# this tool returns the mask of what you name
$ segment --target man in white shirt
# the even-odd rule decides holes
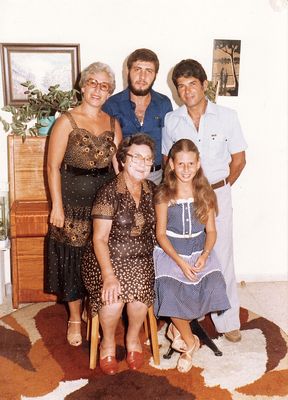
[[[217,239],[214,248],[219,259],[227,287],[227,294],[232,308],[220,315],[215,314],[211,315],[216,328],[219,333],[224,333],[226,338],[233,342],[241,341],[239,310],[239,304],[235,274],[233,256],[232,208],[231,193],[231,186],[239,177],[245,165],[245,151],[247,147],[236,112],[231,109],[217,105],[206,99],[205,92],[207,85],[207,76],[202,66],[196,60],[188,59],[178,63],[173,70],[172,79],[183,105],[176,110],[166,115],[162,135],[162,154],[167,157],[170,149],[175,142],[183,138],[189,138],[196,144],[200,152],[201,162],[204,172],[214,190],[218,200],[219,214],[216,219]]]

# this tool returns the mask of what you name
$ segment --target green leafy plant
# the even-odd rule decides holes
[[[49,87],[48,92],[44,93],[37,88],[30,80],[21,84],[23,86],[28,89],[24,92],[27,96],[27,100],[28,102],[18,107],[8,105],[2,108],[2,110],[11,114],[11,122],[8,122],[0,116],[0,118],[5,132],[13,133],[13,134],[21,136],[24,141],[27,134],[34,136],[38,136],[40,127],[46,126],[40,120],[50,116],[54,116],[57,112],[61,113],[73,108],[79,104],[77,97],[78,91],[74,89],[67,91],[60,90],[60,85],[58,84]]]
[[[210,101],[214,103],[216,103],[218,94],[218,87],[219,83],[218,80],[214,85],[213,81],[207,81],[208,83],[207,88],[205,92],[205,94]]]

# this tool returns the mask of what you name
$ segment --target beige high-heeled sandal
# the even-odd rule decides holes
[[[181,354],[178,360],[177,366],[177,370],[182,373],[186,373],[189,372],[193,365],[193,361],[192,358],[194,353],[198,350],[200,346],[200,342],[198,337],[195,335],[193,335],[195,340],[194,345],[192,348]]]
[[[69,325],[72,324],[81,324],[81,321],[68,321],[67,336],[67,340],[70,345],[76,347],[80,346],[82,343],[82,338],[81,333],[69,333]]]
[[[180,333],[172,323],[170,323],[170,324],[167,331],[167,336],[171,341],[171,347],[175,350],[179,352],[184,352],[188,349],[187,348],[185,341],[182,338]],[[173,334],[172,329],[174,326],[174,332],[176,332],[176,335]]]

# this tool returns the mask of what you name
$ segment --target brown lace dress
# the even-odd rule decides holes
[[[126,186],[122,172],[113,181],[103,186],[96,196],[92,211],[92,218],[107,219],[112,220],[112,224],[108,244],[113,269],[120,282],[122,294],[119,299],[124,303],[136,301],[140,301],[149,306],[154,302],[154,268],[153,264],[154,230],[155,217],[152,200],[154,185],[151,181],[143,181],[141,197],[138,208]],[[92,315],[95,315],[102,306],[101,295],[102,284],[101,271],[93,250],[92,244],[90,241],[85,250],[82,261],[82,278],[89,295],[89,303],[91,307]]]
[[[65,218],[64,227],[60,228],[50,225],[46,243],[47,257],[44,280],[44,292],[57,294],[62,301],[72,301],[83,297],[85,290],[81,278],[80,268],[83,251],[91,235],[92,229],[91,210],[97,190],[106,182],[115,177],[111,163],[112,158],[116,151],[116,147],[114,143],[114,130],[115,120],[111,117],[111,130],[96,136],[84,129],[79,128],[71,114],[67,112],[66,115],[72,126],[61,170],[61,187]]]

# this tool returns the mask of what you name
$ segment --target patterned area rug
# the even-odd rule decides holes
[[[127,400],[131,399],[144,400],[264,400],[268,399],[279,400],[288,399],[288,358],[287,354],[288,338],[274,323],[241,308],[242,342],[232,344],[222,337],[217,337],[209,317],[200,323],[211,335],[223,353],[222,357],[216,357],[210,349],[203,345],[195,356],[193,369],[187,374],[180,374],[175,368],[179,354],[174,353],[170,360],[165,360],[161,355],[161,366],[156,368],[153,364],[149,343],[144,345],[145,364],[141,371],[134,372],[127,369],[123,341],[123,328],[120,320],[117,335],[117,357],[120,361],[120,372],[114,376],[105,376],[98,367],[93,371],[89,370],[89,343],[85,340],[80,348],[71,348],[65,340],[66,328],[66,312],[63,305],[51,303],[38,303],[26,307],[0,319],[0,399],[7,400],[84,400],[88,399],[105,400]],[[166,324],[162,321],[159,325],[159,335],[160,351],[162,355],[166,353],[169,343],[165,337]],[[83,322],[83,334],[84,338],[86,326]]]

